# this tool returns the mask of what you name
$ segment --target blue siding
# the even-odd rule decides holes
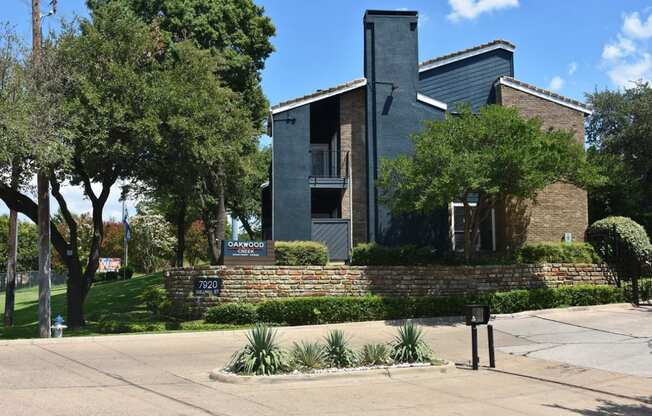
[[[381,161],[413,152],[413,144],[409,137],[420,130],[425,120],[443,118],[443,111],[424,104],[416,100],[418,82],[418,45],[416,24],[417,16],[400,16],[368,15],[365,18],[365,75],[368,81],[367,88],[367,113],[369,200],[369,239],[384,244],[397,244],[422,239],[416,234],[409,234],[403,220],[392,215],[386,207],[378,201],[383,200],[380,191],[375,185]]]
[[[309,184],[310,164],[309,152],[310,140],[310,105],[305,105],[288,111],[274,115],[273,136],[273,239],[278,240],[311,240],[311,197]]]
[[[493,83],[501,76],[513,76],[513,53],[503,49],[498,49],[486,53],[421,72],[419,76],[419,92],[448,104],[450,111],[455,111],[455,103],[470,103],[474,111],[489,103],[493,103],[495,99],[493,95]]]

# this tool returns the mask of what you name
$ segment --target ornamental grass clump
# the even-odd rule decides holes
[[[364,345],[361,351],[360,356],[360,363],[367,366],[384,365],[391,364],[392,361],[390,355],[391,351],[387,344],[378,343],[380,344],[368,344]]]
[[[228,370],[234,373],[246,375],[273,375],[289,371],[288,358],[286,352],[281,349],[277,341],[277,335],[276,331],[264,325],[259,324],[247,333],[247,338],[248,344],[241,350],[235,353],[227,367]]]
[[[348,340],[343,331],[339,330],[332,330],[325,338],[325,347],[326,361],[330,367],[344,368],[353,366],[355,362],[355,354],[351,348]]]
[[[431,359],[431,351],[428,345],[423,339],[423,330],[408,320],[403,326],[398,329],[398,333],[395,337],[392,346],[391,358],[397,363],[416,363],[429,362]]]
[[[310,342],[302,341],[299,343],[294,343],[291,355],[292,366],[297,369],[302,370],[312,370],[324,368],[326,365],[326,356],[324,346],[317,342]]]

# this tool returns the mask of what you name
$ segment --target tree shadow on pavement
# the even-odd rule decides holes
[[[647,416],[652,415],[652,396],[646,398],[641,396],[641,401],[649,404],[639,403],[641,404],[627,404],[619,403],[608,400],[599,400],[600,404],[596,409],[578,409],[557,404],[545,406],[550,407],[560,410],[570,411],[580,415],[593,416],[602,416],[606,415],[615,416]]]

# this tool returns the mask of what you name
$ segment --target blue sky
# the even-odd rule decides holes
[[[516,78],[582,101],[585,93],[600,89],[621,87],[636,79],[652,79],[652,2],[639,0],[604,1],[586,0],[464,0],[396,1],[346,0],[312,1],[297,0],[256,0],[264,7],[276,26],[278,35],[272,40],[277,51],[268,59],[263,75],[263,88],[271,104],[362,76],[363,72],[362,17],[366,9],[406,9],[419,11],[419,56],[423,60],[500,38],[516,43],[515,60]],[[27,39],[30,34],[30,0],[1,0],[0,21],[11,21]],[[59,16],[70,18],[76,14],[87,15],[84,0],[59,0]],[[88,202],[84,201],[79,190],[69,189],[75,211],[89,210]],[[107,207],[107,218],[119,216],[118,191],[113,196]],[[57,28],[57,19],[47,18],[44,26]],[[7,211],[0,206],[0,213]]]

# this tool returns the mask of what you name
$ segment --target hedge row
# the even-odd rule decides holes
[[[590,244],[584,243],[567,244],[563,243],[545,243],[524,246],[513,255],[497,255],[493,253],[479,253],[471,263],[477,265],[492,265],[520,263],[525,264],[550,263],[602,263],[601,258]],[[453,265],[464,264],[464,259],[456,253],[438,251],[428,247],[420,247],[411,245],[388,247],[373,243],[357,245],[352,252],[352,265],[430,265],[434,264]]]
[[[275,259],[277,265],[286,266],[321,266],[326,265],[329,259],[327,247],[322,243],[311,241],[278,241],[274,243]]]
[[[529,310],[570,306],[580,306],[624,302],[623,289],[605,285],[579,285],[553,289],[547,288],[490,293],[476,296],[389,298],[376,296],[354,297],[306,297],[272,300],[256,304],[246,303],[233,303],[216,306],[207,311],[205,319],[209,323],[247,324],[259,322],[294,325],[303,325],[360,321],[449,316],[458,316],[463,314],[464,306],[471,303],[489,304],[493,313],[512,313]]]
[[[526,245],[516,251],[516,262],[524,264],[551,263],[588,263],[597,264],[602,263],[602,260],[593,247],[587,243],[542,243],[540,244]]]

